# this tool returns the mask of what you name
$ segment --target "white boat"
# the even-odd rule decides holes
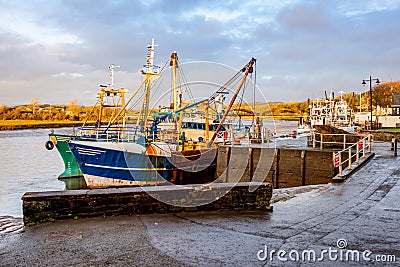
[[[315,126],[320,125],[328,125],[345,130],[349,132],[354,132],[355,127],[352,121],[352,116],[353,112],[341,95],[339,101],[335,101],[333,97],[323,99],[319,100],[314,100],[309,107],[309,113],[308,122],[304,124],[300,124],[297,133],[308,133],[312,131]]]

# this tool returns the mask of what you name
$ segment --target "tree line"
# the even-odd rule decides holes
[[[100,111],[99,107],[90,106],[70,105],[60,105],[38,104],[33,105],[30,104],[26,105],[10,106],[4,105],[0,105],[0,120],[26,120],[49,121],[94,121],[98,120]],[[104,108],[102,112],[102,122],[109,120],[113,115],[113,111],[109,108]]]
[[[300,102],[272,103],[266,105],[261,103],[255,106],[255,113],[265,116],[270,116],[271,114],[275,116],[283,115],[292,116],[307,116],[308,112],[308,107],[312,100],[307,100]],[[374,109],[378,106],[385,108],[392,106],[392,94],[395,92],[400,92],[400,81],[392,81],[390,82],[382,82],[378,84],[373,84],[372,91],[372,104]],[[371,96],[369,90],[369,85],[367,85],[362,92],[352,92],[341,95],[342,97],[347,103],[349,107],[356,111],[364,111],[369,110]],[[336,101],[340,100],[340,95],[336,93],[337,94],[333,96]],[[321,98],[325,97],[323,93]]]
[[[65,105],[59,105],[39,104],[38,98],[34,98],[26,105],[12,106],[0,105],[0,120],[32,120],[55,121],[82,121],[89,120],[96,121],[99,116],[100,108],[91,106],[79,106],[75,98]],[[257,116],[306,116],[308,112],[308,107],[312,99],[300,102],[268,103],[245,104],[239,108],[243,109],[252,110]],[[374,84],[372,91],[372,101],[374,108],[378,105],[381,107],[390,107],[392,103],[392,92],[400,92],[400,81],[390,82],[382,82],[379,84]],[[354,111],[357,111],[369,108],[370,96],[368,85],[362,93],[352,92],[342,95],[343,98]],[[105,108],[102,113],[102,120],[107,121],[115,114],[115,110]],[[340,96],[336,94],[334,99],[339,100]],[[137,112],[131,111],[132,115],[137,115]]]

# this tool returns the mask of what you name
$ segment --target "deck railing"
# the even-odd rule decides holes
[[[372,139],[372,135],[370,134],[365,137],[361,139],[357,142],[340,151],[333,154],[333,163],[334,167],[339,167],[339,176],[343,176],[343,165],[346,165],[348,170],[352,170],[353,166],[352,166],[354,162],[357,166],[359,164],[360,154],[362,158],[366,156],[366,153],[371,153]]]
[[[85,126],[80,129],[79,135],[82,140],[95,140],[100,141],[127,142],[136,141],[138,137],[144,135],[140,131],[138,127],[134,126],[135,127],[121,126],[105,127]]]

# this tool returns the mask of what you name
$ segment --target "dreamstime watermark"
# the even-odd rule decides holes
[[[190,140],[191,145],[201,142],[197,138],[192,140],[189,134],[191,130],[181,124],[179,136],[171,138],[170,142],[158,141],[163,133],[168,138],[168,130],[161,130],[154,139],[146,148],[147,152],[140,160],[140,165],[137,159],[128,152],[132,150],[130,144],[122,144],[125,151],[125,162],[132,176],[156,183],[160,181],[165,185],[175,186],[178,190],[183,185],[177,185],[169,178],[181,175],[186,175],[190,178],[195,173],[199,173],[214,163],[217,156],[217,150],[213,148],[200,149],[194,155],[190,151],[184,154],[178,144],[185,139]],[[186,193],[177,196],[177,191],[171,190],[155,192],[145,184],[141,188],[154,198],[170,205],[184,207],[195,207],[211,203],[221,198],[231,190],[244,174],[249,162],[250,150],[243,146],[238,148],[232,147],[227,159],[227,165],[224,171],[211,183],[195,185],[193,192],[181,191]],[[216,92],[224,96],[226,106],[237,89],[238,83],[227,84],[226,81],[232,81],[232,76],[240,80],[243,76],[243,71],[220,63],[202,61],[204,62],[190,62],[179,66],[180,70],[185,69],[185,80],[177,81],[179,103],[187,101],[200,102],[213,96],[215,101]],[[166,79],[172,75],[172,69],[168,68],[163,73],[152,85],[156,92],[150,100],[149,110],[160,110],[164,106],[170,106],[172,93],[174,89]],[[249,188],[250,192],[255,191],[265,179],[265,174],[272,165],[274,157],[274,144],[268,149],[261,149],[260,156],[263,160],[261,165],[253,166],[254,172]],[[252,109],[252,101],[268,103],[260,88],[254,84],[250,74],[235,102]],[[195,105],[189,104],[192,108],[188,121],[192,123],[197,130],[204,130],[202,125],[201,118],[196,118]],[[224,187],[217,186],[211,191],[213,184],[227,181],[229,171],[229,184],[225,182]],[[168,122],[176,131],[178,126],[173,126],[174,122],[170,118]],[[215,112],[218,108],[215,102],[210,108]],[[176,116],[181,120],[183,111]],[[267,104],[267,114],[272,114]],[[216,125],[216,121],[212,120],[208,123]],[[179,96],[186,94],[189,98]],[[233,132],[225,130],[229,135]],[[258,97],[253,97],[254,93]]]
[[[302,250],[293,249],[288,251],[282,249],[278,250],[273,249],[269,250],[267,245],[263,245],[265,247],[257,252],[257,257],[259,261],[271,261],[269,262],[278,261],[285,262],[289,261],[298,262],[315,262],[330,261],[353,262],[396,262],[396,255],[380,254],[374,254],[371,250],[367,249],[362,251],[346,249],[348,245],[346,239],[338,239],[335,247],[330,247],[317,251],[312,249]]]

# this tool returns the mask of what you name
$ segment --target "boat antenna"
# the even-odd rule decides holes
[[[114,69],[116,68],[120,68],[120,66],[117,66],[113,64],[112,65],[108,67],[111,72],[110,77],[111,80],[109,85],[110,89],[114,89]]]

